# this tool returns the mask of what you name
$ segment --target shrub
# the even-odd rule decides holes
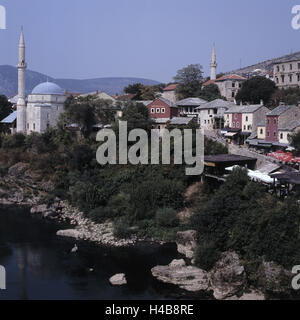
[[[157,225],[163,227],[176,227],[179,225],[179,221],[177,217],[177,213],[174,209],[170,208],[165,208],[157,210],[156,214],[155,219]]]
[[[25,144],[25,139],[26,139],[25,135],[21,134],[22,133],[18,133],[14,135],[8,135],[3,137],[2,142],[2,147],[10,149],[23,147]]]
[[[124,217],[122,217],[114,223],[114,236],[121,239],[126,239],[130,238],[132,233],[130,229],[130,226],[127,219]]]

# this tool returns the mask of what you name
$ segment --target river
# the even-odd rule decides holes
[[[76,253],[69,253],[75,245],[75,241],[57,238],[56,231],[62,227],[40,219],[31,217],[27,210],[10,208],[0,208],[0,265],[5,266],[7,290],[0,290],[0,300],[49,300],[53,299],[66,300],[83,300],[87,299],[116,300],[130,299],[135,300],[162,299],[180,297],[174,293],[173,288],[160,283],[151,276],[151,268],[157,265],[165,265],[177,257],[176,246],[170,244],[161,246],[157,245],[142,244],[133,248],[119,248],[115,249],[96,246],[88,243],[77,243],[80,250]],[[127,286],[115,287],[110,285],[109,278],[117,273],[125,273],[128,281]]]

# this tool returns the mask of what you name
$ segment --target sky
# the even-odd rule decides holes
[[[300,31],[293,30],[291,26],[292,15],[291,10],[294,5],[300,4],[300,0],[21,0],[0,0],[0,5],[5,6],[7,14],[7,30],[0,30],[0,65],[17,65],[17,49],[21,25],[23,25],[27,50],[27,61],[29,69],[43,73],[55,78],[71,78],[84,79],[102,77],[140,77],[165,82],[171,82],[177,71],[185,66],[198,63],[203,65],[205,75],[209,75],[209,67],[213,43],[216,42],[218,72],[225,72],[276,57],[300,50]]]

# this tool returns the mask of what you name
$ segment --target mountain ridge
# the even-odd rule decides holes
[[[67,78],[57,79],[35,71],[27,70],[26,73],[26,93],[29,94],[36,85],[47,81],[54,82],[60,86],[65,90],[71,92],[86,93],[96,91],[103,91],[109,94],[118,94],[122,93],[124,88],[129,85],[138,82],[147,85],[155,85],[161,83],[155,80],[133,77],[103,77],[88,79],[69,79]],[[8,65],[0,65],[0,94],[4,94],[8,97],[14,96],[18,90],[18,75],[16,67]]]

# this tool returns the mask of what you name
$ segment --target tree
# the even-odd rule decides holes
[[[134,84],[127,86],[124,90],[125,93],[128,94],[135,94],[135,100],[142,100],[141,98],[143,87],[144,86],[140,83],[134,83]]]
[[[177,75],[173,79],[179,84],[177,87],[176,92],[178,99],[184,99],[190,97],[196,97],[200,95],[201,88],[203,81],[203,67],[199,64],[192,64],[182,69],[177,71]]]
[[[272,101],[273,106],[277,106],[282,102],[286,104],[287,105],[298,105],[298,104],[300,100],[300,88],[289,88],[285,89],[279,89],[273,94],[271,99]]]
[[[298,131],[298,132],[292,135],[291,138],[291,146],[293,146],[296,150],[295,149],[295,154],[298,156],[300,156],[300,131]]]
[[[246,102],[254,104],[259,104],[262,99],[266,105],[269,103],[273,94],[275,93],[277,89],[275,83],[271,80],[261,76],[256,76],[244,82],[236,97],[236,100],[239,101]]]
[[[214,84],[210,84],[210,85],[203,87],[200,93],[200,95],[199,97],[203,99],[208,101],[212,101],[216,99],[223,99],[223,97],[222,97],[218,86]]]
[[[130,85],[125,88],[124,91],[127,94],[133,94],[135,95],[134,100],[138,101],[145,100],[153,100],[156,98],[156,94],[159,92],[163,92],[164,87],[165,89],[165,84],[162,84],[150,86],[143,85],[140,83],[137,83]]]
[[[127,121],[128,131],[139,128],[139,129],[143,129],[149,132],[152,129],[153,123],[152,119],[149,117],[149,113],[147,107],[145,107],[142,103],[138,103],[130,102],[124,107],[122,121]]]

